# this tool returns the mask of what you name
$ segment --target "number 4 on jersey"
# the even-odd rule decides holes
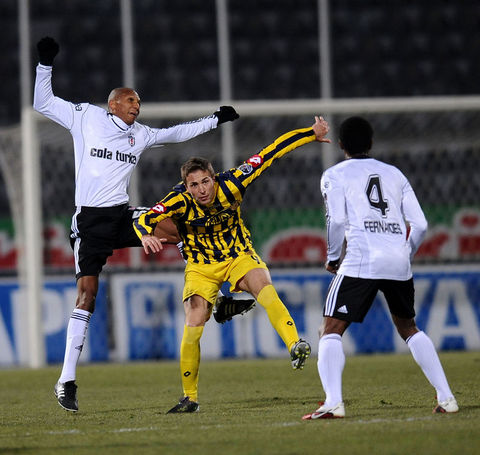
[[[388,202],[389,201],[384,199],[382,189],[380,177],[379,175],[370,175],[366,189],[366,194],[370,204],[373,208],[381,212],[382,217],[387,217],[386,213],[389,209]]]

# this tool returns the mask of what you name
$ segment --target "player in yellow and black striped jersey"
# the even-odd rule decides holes
[[[295,369],[302,369],[311,348],[306,341],[299,339],[295,324],[288,311],[279,298],[273,286],[267,266],[254,250],[249,232],[242,221],[240,207],[247,187],[278,159],[300,146],[314,141],[331,142],[323,137],[328,133],[328,123],[322,118],[316,117],[313,127],[294,130],[282,135],[271,144],[250,158],[237,168],[215,174],[211,163],[203,158],[191,158],[181,167],[183,183],[174,187],[171,192],[134,223],[134,227],[144,247],[146,253],[159,251],[162,247],[162,240],[152,234],[155,226],[164,219],[171,218],[177,226],[179,234],[184,244],[184,252],[187,261],[183,297],[186,317],[180,355],[184,396],[170,412],[192,412],[198,409],[198,375],[200,359],[200,340],[204,326],[210,316],[219,289],[224,282],[230,282],[232,292],[247,291],[264,307],[273,326],[284,342],[291,355],[292,364]]]
[[[176,222],[178,230],[184,244],[184,251],[188,261],[195,263],[205,263],[220,262],[253,250],[250,233],[245,226],[241,217],[240,207],[246,188],[278,159],[292,150],[302,145],[315,140],[315,134],[311,128],[289,131],[259,153],[250,157],[245,163],[238,167],[215,175],[215,198],[211,203],[204,205],[196,203],[193,197],[187,190],[184,183],[178,185],[163,199],[135,223],[135,227],[140,237],[146,234],[150,234],[157,223],[167,217],[171,217]]]

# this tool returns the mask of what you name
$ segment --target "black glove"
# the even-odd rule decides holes
[[[239,115],[232,106],[221,106],[220,109],[212,114],[215,115],[218,119],[218,124],[220,124],[224,123],[228,121],[233,121],[239,118]]]
[[[57,42],[53,38],[49,37],[43,37],[37,44],[37,48],[40,64],[48,66],[52,66],[54,58],[58,54],[59,50],[59,46]]]

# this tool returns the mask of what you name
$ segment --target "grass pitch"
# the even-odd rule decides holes
[[[434,391],[410,355],[380,355],[348,357],[344,373],[344,396],[347,415],[345,419],[314,421],[301,421],[302,415],[315,409],[323,395],[314,358],[309,359],[303,371],[291,371],[288,359],[256,360],[202,361],[200,375],[200,413],[166,416],[166,411],[175,404],[181,393],[178,362],[162,362],[119,364],[95,364],[79,367],[77,380],[80,411],[76,414],[68,413],[59,407],[53,394],[53,386],[59,374],[59,367],[36,370],[0,370],[0,454],[113,454],[117,455],[170,454],[262,454],[298,455],[331,453],[367,454],[480,454],[480,352],[453,352],[440,355],[452,389],[460,405],[460,413],[451,415],[433,415]]]

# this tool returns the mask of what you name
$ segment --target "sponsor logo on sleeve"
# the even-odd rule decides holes
[[[162,203],[158,203],[154,207],[153,206],[151,210],[156,213],[162,214],[167,212],[167,210],[166,206]]]
[[[259,155],[252,155],[247,161],[248,165],[249,164],[255,168],[259,166],[263,163],[263,158]]]

